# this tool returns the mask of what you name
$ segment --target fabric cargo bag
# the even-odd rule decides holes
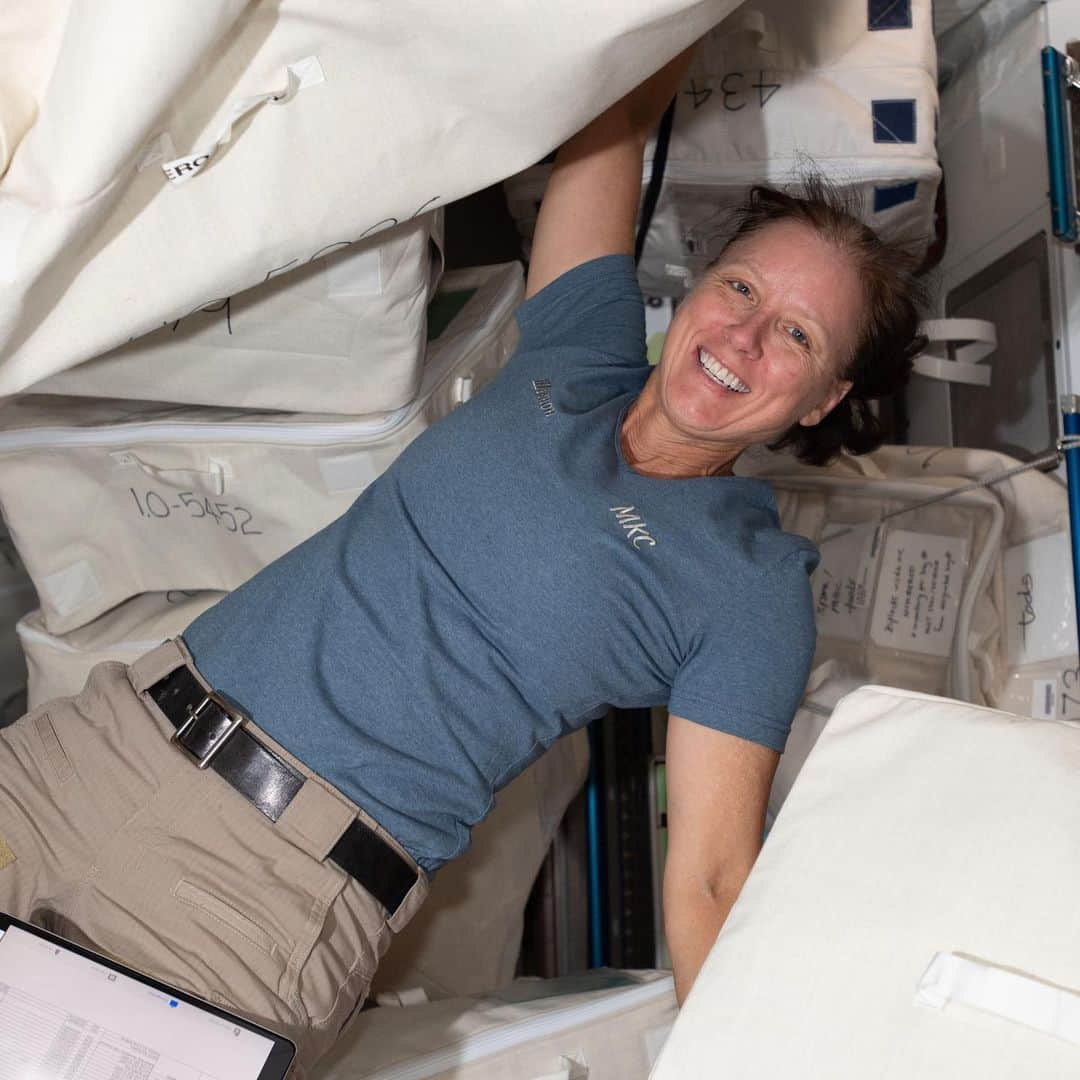
[[[375,973],[372,994],[391,991],[406,993],[419,988],[431,999],[477,995],[501,989],[513,980],[521,945],[525,908],[534,883],[567,807],[584,785],[588,769],[589,751],[587,733],[583,730],[557,740],[542,757],[497,794],[493,812],[472,830],[470,845],[464,854],[439,870],[424,906],[397,937]]]
[[[430,345],[419,395],[401,411],[360,418],[236,411],[145,403],[30,395],[13,399],[0,410],[0,503],[13,539],[37,588],[43,626],[56,635],[81,626],[133,595],[175,589],[228,591],[342,513],[420,432],[470,396],[499,370],[517,342],[515,311],[523,292],[521,266],[513,263],[446,274],[430,318],[442,330]]]
[[[180,634],[195,618],[226,594],[221,592],[184,592],[176,590],[132,597],[91,622],[64,635],[52,634],[45,628],[40,610],[32,611],[19,620],[16,628],[19,642],[26,659],[28,708],[32,709],[54,698],[77,694],[83,687],[91,669],[97,664],[108,661],[131,663],[166,640]]]
[[[906,473],[889,469],[889,457],[845,458],[829,468],[803,467],[788,455],[756,452],[741,459],[737,471],[771,482],[783,528],[813,540],[822,557],[811,579],[818,639],[814,667],[830,661],[829,678],[879,682],[986,704],[994,688],[986,673],[1003,668],[1003,625],[999,575],[1006,528],[1006,512],[994,489],[955,491],[967,485],[968,477]],[[947,490],[955,493],[944,501],[932,501]]]
[[[681,296],[726,240],[725,211],[742,200],[752,183],[792,186],[800,164],[810,163],[858,197],[865,221],[891,239],[909,242],[924,251],[933,233],[933,213],[940,172],[934,143],[938,102],[931,0],[841,0],[826,7],[775,0],[755,0],[740,7],[707,36],[678,95],[669,141],[653,141],[643,173],[644,203],[653,184],[657,194],[639,267],[639,279],[646,294]],[[506,181],[508,203],[523,235],[531,236],[549,166],[540,166]]]
[[[797,1077],[801,1080],[1011,1080],[1016,1077],[1062,1080],[1076,1075],[1080,1043],[1079,923],[1075,912],[1080,879],[1076,839],[1080,824],[1080,727],[1060,722],[1036,720],[906,691],[868,686],[843,699],[810,756],[682,1009],[654,1071],[653,1080],[703,1080],[725,1074],[751,1080]]]
[[[819,646],[813,673],[775,777],[769,807],[775,816],[837,700],[856,686],[872,681],[937,692],[1037,718],[1080,719],[1080,673],[1071,585],[1071,557],[1066,490],[1058,478],[1032,469],[906,514],[906,508],[1015,469],[1021,463],[998,452],[948,447],[886,446],[866,456],[843,455],[824,469],[802,465],[786,454],[751,453],[741,459],[738,471],[772,481],[784,526],[819,542],[823,560],[813,577]],[[946,604],[941,630],[918,639],[900,637],[896,650],[880,650],[888,638],[889,604],[906,598],[912,565],[899,556],[899,541],[916,537],[931,544],[912,549],[930,572],[910,578],[916,605],[926,586]],[[944,537],[961,538],[967,520],[976,543],[951,552],[963,565],[963,592],[949,597],[932,575],[949,553]],[[864,517],[868,525],[844,534],[830,519]],[[857,504],[846,502],[843,491],[857,491]],[[942,663],[946,651],[951,656],[947,678]],[[821,510],[825,497],[833,509]]]
[[[360,1014],[334,1049],[314,1068],[312,1080],[623,1080],[646,1080],[651,1065],[671,1027],[677,1011],[672,979],[668,972],[597,970],[553,980],[518,980],[498,995],[371,1009]]]
[[[20,391],[53,374],[193,314],[347,242],[361,241],[503,179],[535,162],[722,19],[739,0],[610,0],[586,6],[564,0],[537,6],[532,0],[366,3],[349,0],[197,0],[165,5],[126,0],[14,0],[0,6],[0,72],[11,98],[0,114],[0,397]]]
[[[261,285],[213,303],[103,356],[48,378],[33,387],[31,392],[146,400],[287,411],[363,414],[390,411],[407,405],[418,391],[424,355],[426,310],[442,271],[442,211],[435,211],[358,244],[341,243],[298,267],[286,268]]]

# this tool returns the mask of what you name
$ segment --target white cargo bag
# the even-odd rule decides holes
[[[19,620],[16,628],[18,639],[26,658],[27,680],[27,707],[31,709],[53,698],[77,694],[83,687],[91,669],[98,663],[109,661],[131,663],[166,640],[178,636],[195,618],[226,594],[219,592],[185,592],[175,591],[145,594],[131,598],[91,622],[64,635],[51,634],[45,627],[40,610],[32,611]]]
[[[23,692],[27,684],[27,667],[16,633],[16,624],[20,617],[33,608],[36,602],[34,587],[24,568],[12,541],[0,524],[0,723],[2,719],[4,703]]]
[[[793,4],[785,0],[749,0],[707,36],[679,93],[659,196],[638,270],[642,288],[647,294],[680,296],[724,244],[724,212],[743,199],[752,183],[791,187],[802,159],[809,158],[825,175],[858,194],[864,220],[888,238],[926,246],[933,233],[933,211],[940,174],[934,143],[938,100],[930,0],[842,0],[828,4]],[[538,167],[506,182],[509,206],[524,236],[531,236],[549,167]],[[646,159],[643,183],[647,189],[656,159],[654,144]]]
[[[100,358],[86,362],[35,384],[31,392],[290,411],[362,414],[391,411],[409,403],[418,391],[425,351],[426,310],[442,271],[442,211],[435,211],[358,244],[341,243],[300,267],[288,268],[265,283],[194,312]]]
[[[982,594],[975,598],[966,633],[958,615],[952,648],[954,669],[946,690],[954,696],[1040,719],[1080,720],[1080,677],[1065,485],[1055,477],[1031,469],[977,491],[978,498],[998,501],[1002,527],[989,532],[988,569]],[[834,552],[827,541],[822,545],[823,563],[813,578],[821,649],[804,700],[799,707],[769,795],[769,815],[776,815],[838,699],[858,685],[888,679],[895,685],[916,689],[932,688],[922,677],[867,648],[866,655],[835,642],[837,632],[851,638],[863,629],[867,609],[878,610],[875,589],[881,588],[881,567],[877,559],[850,534]],[[786,486],[785,475],[838,492],[846,486],[858,486],[864,507],[876,500],[878,518],[928,498],[1017,470],[1019,462],[995,451],[936,446],[886,446],[862,457],[843,456],[823,470],[801,465],[788,456],[753,453],[741,461],[739,471],[775,478],[785,527],[815,535],[813,498]],[[975,506],[949,498],[933,507],[934,520],[957,525]],[[886,526],[905,530],[906,513],[890,517]],[[969,606],[960,596],[958,613]]]
[[[141,0],[68,0],[50,5],[40,22],[26,13],[42,0],[9,0],[0,7],[0,73],[24,83],[15,92],[31,105],[0,111],[6,173],[0,157],[0,396],[16,393],[54,373],[213,305],[347,241],[356,242],[503,179],[536,161],[722,19],[738,0],[603,0],[599,3],[467,0],[451,4],[422,0],[376,3],[351,0],[190,0],[176,4],[148,4]]]
[[[431,999],[475,995],[503,988],[513,980],[521,944],[524,912],[533,884],[568,805],[583,786],[588,770],[588,736],[583,730],[556,741],[541,758],[497,794],[494,810],[473,831],[468,851],[442,868],[433,880],[429,897],[380,963],[374,979],[372,994],[421,988]]]
[[[710,1080],[719,1075],[755,1080],[795,1077],[806,1080],[1001,1080],[1024,1077],[1054,1080],[1075,1077],[1080,1056],[1077,896],[1080,892],[1080,727],[1056,721],[1041,721],[899,690],[868,686],[842,700],[805,766],[704,965],[656,1065],[653,1080]]]
[[[821,560],[811,579],[818,636],[815,667],[831,660],[834,678],[879,682],[986,704],[993,691],[992,672],[1003,673],[1003,632],[999,572],[1005,539],[1006,511],[997,492],[987,488],[959,492],[970,478],[919,469],[914,448],[891,447],[860,459],[846,456],[826,468],[805,467],[788,455],[755,451],[740,458],[737,472],[770,481],[784,529],[810,538],[820,548]],[[931,501],[947,490],[955,494],[945,501]],[[900,468],[895,462],[909,457],[912,467]],[[921,448],[924,457],[934,457],[934,448]]]
[[[661,971],[621,971],[601,969],[557,979],[516,981],[502,993],[481,998],[456,998],[431,1003],[379,1008],[362,1012],[333,1051],[314,1068],[311,1080],[645,1080],[677,1013],[672,977]]]
[[[43,624],[52,633],[67,633],[133,595],[175,589],[228,591],[342,513],[365,487],[390,464],[413,438],[464,400],[500,369],[517,341],[514,312],[523,293],[521,266],[515,263],[447,274],[440,290],[439,303],[465,302],[429,349],[419,396],[406,408],[374,417],[338,418],[307,414],[260,413],[106,400],[28,396],[11,400],[0,412],[0,502],[12,537],[38,590]]]

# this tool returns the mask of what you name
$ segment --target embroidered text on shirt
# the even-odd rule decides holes
[[[555,408],[552,401],[550,392],[551,382],[549,379],[533,379],[531,383],[541,410],[545,415],[550,416],[555,413]]]
[[[643,546],[656,547],[656,540],[651,535],[642,519],[633,506],[617,506],[609,508],[615,515],[618,522],[625,531],[627,536],[634,548],[638,549]]]

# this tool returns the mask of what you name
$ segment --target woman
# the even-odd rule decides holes
[[[677,86],[684,55],[592,123],[561,150],[537,226],[518,351],[492,386],[416,441],[343,517],[279,560],[135,666],[101,665],[79,697],[46,704],[3,734],[0,756],[0,907],[105,950],[166,980],[243,1011],[299,1041],[304,1065],[328,1047],[362,1000],[379,958],[425,896],[428,875],[463,849],[497,790],[561,735],[613,705],[669,704],[669,856],[663,889],[678,998],[684,998],[759,849],[767,791],[810,665],[815,637],[807,576],[816,561],[811,543],[780,531],[769,487],[731,474],[735,459],[750,444],[789,442],[809,461],[881,441],[865,400],[902,380],[917,324],[910,280],[872,234],[831,205],[818,187],[808,202],[760,191],[749,201],[734,240],[677,311],[657,370],[645,367],[643,305],[630,259],[646,135]]]

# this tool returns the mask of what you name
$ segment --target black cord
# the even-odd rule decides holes
[[[677,95],[672,100],[662,117],[658,130],[650,177],[644,197],[635,244],[635,264],[640,263],[647,236],[656,208],[663,183],[670,140],[675,115]]]

